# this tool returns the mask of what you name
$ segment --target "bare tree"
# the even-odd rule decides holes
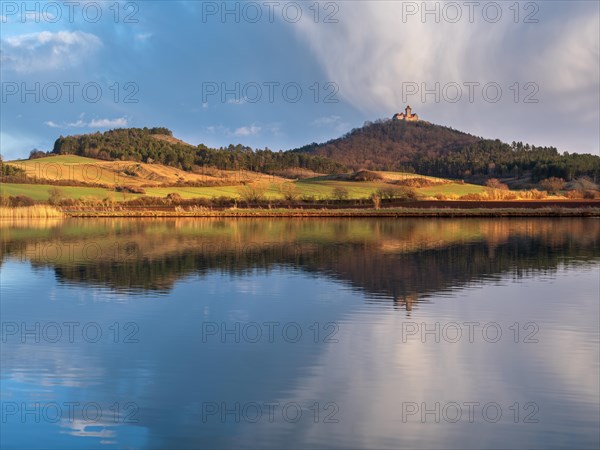
[[[332,196],[334,199],[341,200],[339,201],[348,199],[349,195],[349,190],[343,187],[335,187],[332,191]]]
[[[555,177],[551,177],[546,179],[545,179],[540,182],[540,187],[545,190],[552,194],[557,194],[564,189],[566,183],[564,179]]]

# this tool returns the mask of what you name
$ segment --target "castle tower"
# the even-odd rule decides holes
[[[398,113],[393,116],[393,119],[397,120],[412,121],[418,121],[420,120],[418,115],[412,113],[412,110],[410,106],[407,106],[404,113]]]

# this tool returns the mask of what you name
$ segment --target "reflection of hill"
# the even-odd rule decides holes
[[[53,227],[28,228],[6,227],[2,229],[2,258],[15,257],[31,261],[32,265],[52,267],[61,281],[99,285],[132,292],[168,291],[176,281],[188,275],[219,271],[233,274],[284,265],[344,281],[374,297],[390,298],[408,308],[423,295],[508,273],[518,277],[534,272],[554,270],[560,262],[583,261],[600,256],[600,220],[576,218],[572,219],[472,219],[442,220],[420,219],[399,220],[385,219],[363,220],[182,220],[142,221],[130,220],[66,221]]]

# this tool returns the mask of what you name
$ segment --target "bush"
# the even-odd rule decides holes
[[[265,194],[267,190],[266,186],[254,184],[248,184],[239,189],[239,194],[242,200],[248,203],[261,201],[265,199]]]
[[[568,199],[583,199],[584,197],[584,192],[586,191],[578,190],[569,190],[571,191],[567,191],[566,194],[565,194]]]
[[[403,179],[394,181],[394,184],[407,187],[414,188],[421,188],[434,186],[447,183],[443,181],[438,181],[421,177],[415,177],[413,178]]]
[[[517,194],[508,190],[488,188],[485,193],[486,198],[489,200],[514,200],[518,198]]]
[[[504,190],[508,190],[508,186],[499,180],[495,178],[491,178],[486,181],[486,187],[493,189]]]
[[[489,199],[485,193],[479,194],[481,193],[469,193],[459,197],[459,200],[470,201],[484,201]]]
[[[183,199],[181,195],[179,193],[175,192],[167,194],[166,198],[170,203],[177,204],[181,203]]]
[[[27,196],[23,195],[18,195],[16,196],[10,196],[9,199],[9,206],[14,207],[31,206],[35,205],[35,201],[31,198]]]
[[[294,201],[299,196],[299,192],[297,188],[294,184],[290,183],[284,183],[280,185],[279,190],[283,197],[286,201]]]
[[[120,192],[136,194],[145,194],[146,192],[143,188],[135,186],[127,185],[125,186],[115,186],[115,191]]]
[[[383,180],[383,177],[379,174],[378,173],[366,170],[361,170],[350,176],[350,178],[354,181],[374,181]]]
[[[532,189],[528,191],[522,191],[519,196],[523,199],[535,200],[539,200],[546,199],[548,194],[544,191],[540,191],[536,189]]]
[[[586,199],[600,199],[600,192],[595,190],[585,190],[583,194],[585,200]]]

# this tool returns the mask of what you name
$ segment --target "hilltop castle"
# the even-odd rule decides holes
[[[393,119],[396,120],[415,121],[419,121],[419,117],[417,114],[413,114],[410,106],[406,106],[405,113],[398,113],[393,116]]]

